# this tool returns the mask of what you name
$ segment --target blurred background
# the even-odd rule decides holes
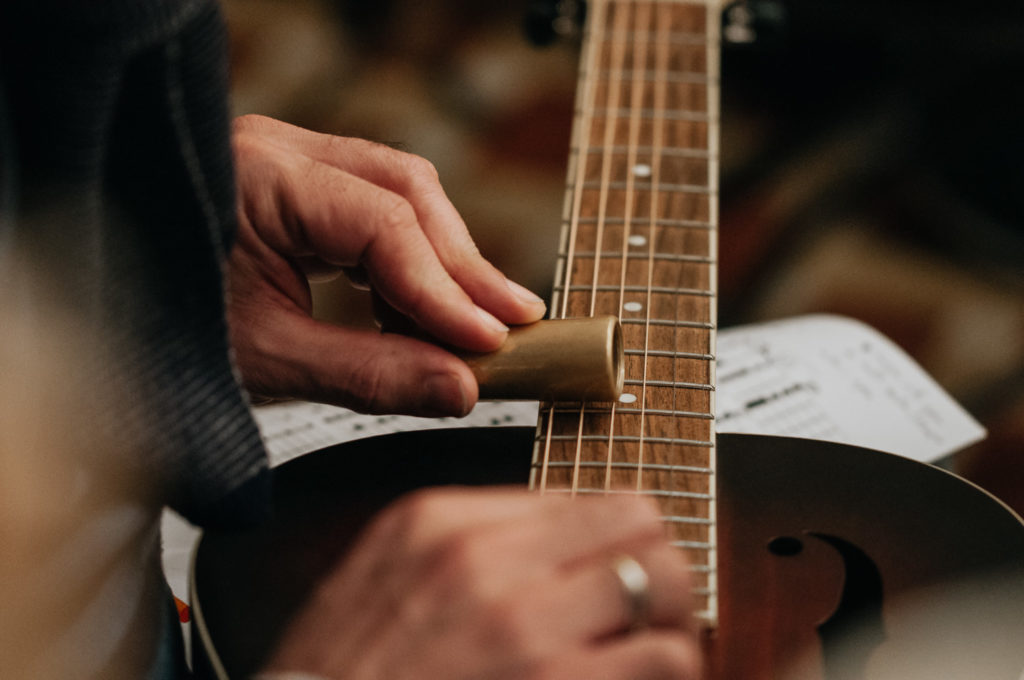
[[[815,312],[832,312],[862,319],[896,341],[989,429],[989,440],[958,456],[956,467],[1024,513],[1024,105],[1024,14],[1016,0],[962,4],[915,0],[749,0],[725,5],[722,72],[722,112],[720,320],[724,326]],[[235,113],[261,113],[317,130],[384,141],[431,159],[484,254],[507,273],[547,299],[552,282],[575,88],[578,44],[570,38],[542,48],[528,41],[523,23],[539,9],[533,0],[490,3],[465,0],[229,0],[226,5],[232,40]],[[369,300],[342,282],[317,288],[317,313],[340,323],[371,324]]]

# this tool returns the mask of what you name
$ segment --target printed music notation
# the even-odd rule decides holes
[[[254,412],[273,467],[303,454],[341,442],[397,432],[445,428],[510,426],[535,426],[537,421],[538,402],[480,402],[470,414],[462,418],[425,418],[392,415],[378,416],[360,414],[344,408],[304,402],[286,402],[254,408]]]
[[[847,443],[894,453],[925,462],[936,461],[983,438],[986,431],[899,347],[869,326],[847,317],[815,315],[719,331],[718,338],[717,431],[783,435]]]
[[[879,332],[855,320],[834,316],[810,316],[719,331],[717,354],[717,431],[784,435],[841,442],[887,451],[931,463],[984,437],[984,430],[907,355]],[[401,431],[450,427],[536,426],[537,402],[482,402],[467,417],[434,419],[399,416],[366,416],[338,407],[297,402],[258,407],[255,411],[273,465],[342,441]]]

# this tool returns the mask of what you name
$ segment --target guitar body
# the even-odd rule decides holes
[[[763,436],[721,435],[719,464],[720,622],[710,651],[716,679],[821,678],[827,680],[937,678],[1020,679],[1024,666],[1024,527],[1019,517],[986,492],[943,470],[890,454],[826,442]]]
[[[989,495],[946,472],[891,455],[821,442],[738,435],[715,436],[715,414],[720,10],[717,0],[588,0],[551,313],[554,319],[613,314],[621,324],[625,367],[624,392],[617,401],[542,403],[538,428],[420,432],[358,441],[299,458],[277,470],[277,517],[266,526],[244,534],[206,534],[199,548],[192,585],[198,676],[243,678],[260,666],[288,619],[319,580],[342,556],[365,520],[394,497],[419,486],[439,484],[526,483],[540,493],[600,494],[626,488],[658,500],[670,539],[690,559],[695,617],[706,623],[709,675],[716,680],[973,679],[1020,680],[1024,661],[1024,530],[1018,517]]]
[[[836,444],[749,435],[722,435],[719,440],[719,624],[707,633],[710,674],[720,680],[755,680],[761,678],[974,678],[1019,680],[1024,662],[1024,524],[990,495],[946,472],[895,456]],[[533,428],[495,428],[405,433],[341,444],[295,460],[275,470],[275,519],[256,529],[239,533],[206,533],[198,548],[193,576],[194,662],[198,678],[243,678],[260,666],[289,618],[320,579],[343,555],[367,519],[395,497],[421,486],[443,484],[521,484],[529,473]]]

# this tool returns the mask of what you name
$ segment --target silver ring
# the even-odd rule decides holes
[[[633,630],[647,626],[650,607],[649,577],[646,571],[636,559],[627,555],[622,555],[612,559],[612,570],[620,583],[622,592],[627,602],[629,613],[629,628]]]

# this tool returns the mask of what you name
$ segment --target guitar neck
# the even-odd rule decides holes
[[[717,617],[715,504],[714,357],[716,319],[718,55],[719,14],[714,2],[592,0],[588,5],[569,164],[563,226],[551,311],[554,318],[613,314],[621,320],[626,358],[625,393],[617,403],[542,403],[530,485],[542,493],[597,494],[636,492],[658,499],[675,544],[688,553],[701,617],[713,622]]]

